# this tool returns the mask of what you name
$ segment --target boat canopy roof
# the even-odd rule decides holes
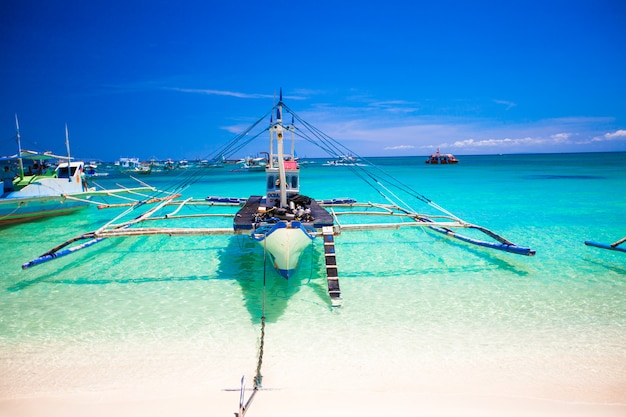
[[[49,152],[38,152],[27,150],[22,150],[20,155],[16,154],[11,156],[0,157],[0,161],[4,161],[15,160],[21,158],[21,159],[36,160],[49,160],[54,159],[67,161],[69,157],[65,156],[56,155]]]

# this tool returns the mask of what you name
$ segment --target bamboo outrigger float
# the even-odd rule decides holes
[[[126,211],[97,230],[73,238],[22,266],[24,269],[72,253],[108,238],[145,235],[165,235],[174,236],[247,234],[268,252],[278,273],[288,279],[295,271],[303,250],[320,236],[324,239],[329,296],[333,306],[340,304],[341,294],[339,287],[334,237],[348,231],[419,227],[434,231],[469,244],[531,257],[536,252],[529,248],[519,246],[490,230],[464,221],[413,190],[372,164],[348,167],[386,199],[387,203],[359,202],[351,199],[317,200],[300,194],[300,171],[294,148],[295,135],[316,144],[333,156],[354,153],[303,120],[283,103],[281,91],[280,101],[269,112],[217,153],[216,158],[235,152],[265,131],[270,133],[269,160],[265,170],[266,195],[244,198],[210,197],[203,199],[178,199],[180,195],[169,195],[140,215],[135,214],[144,204],[134,204]],[[400,198],[401,194],[436,210],[436,214],[420,213]],[[254,136],[252,131],[267,115],[271,115],[269,127]],[[291,136],[291,150],[285,153],[284,144],[286,134]],[[291,113],[292,121],[287,125],[283,120],[283,111]],[[179,226],[146,226],[149,224],[175,223]],[[192,177],[181,185],[180,191],[194,182]],[[223,227],[207,227],[219,218]],[[473,235],[457,233],[460,228]],[[376,223],[366,220],[376,218]]]

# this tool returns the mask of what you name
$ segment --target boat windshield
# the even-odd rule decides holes
[[[67,166],[64,167],[59,167],[57,170],[57,177],[60,178],[69,178],[75,174],[77,167],[70,167],[70,168],[69,172]]]

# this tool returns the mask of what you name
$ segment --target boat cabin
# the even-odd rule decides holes
[[[67,163],[63,163],[59,164],[56,170],[56,178],[71,178],[75,176],[77,169],[82,173],[84,164],[81,162],[73,162],[68,165]]]
[[[285,183],[287,195],[294,195],[299,193],[299,168],[297,162],[289,160],[284,162],[286,183]],[[266,195],[271,198],[275,198],[280,199],[280,177],[278,168],[273,166],[266,169]]]

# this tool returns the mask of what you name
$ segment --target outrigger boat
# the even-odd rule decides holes
[[[139,158],[133,158],[123,157],[116,161],[114,166],[118,167],[119,171],[124,174],[130,174],[147,175],[151,173],[151,169],[152,167],[148,164],[144,164],[140,162]]]
[[[217,197],[178,200],[176,196],[170,196],[138,216],[135,211],[139,206],[134,206],[97,230],[76,237],[56,247],[37,258],[22,265],[24,269],[74,252],[108,238],[144,235],[167,235],[171,236],[247,234],[263,248],[263,252],[269,255],[277,272],[287,278],[293,275],[305,248],[321,237],[323,241],[326,274],[329,295],[333,306],[340,305],[341,296],[335,246],[335,237],[352,230],[393,229],[404,227],[417,227],[440,233],[467,243],[501,251],[530,256],[535,254],[534,250],[519,246],[490,230],[464,221],[413,190],[374,165],[367,163],[365,167],[353,166],[349,168],[388,201],[384,203],[360,202],[350,199],[319,200],[300,194],[300,170],[294,152],[295,135],[320,147],[334,157],[354,153],[303,120],[283,102],[281,91],[280,100],[268,113],[218,151],[216,155],[228,155],[265,132],[269,132],[269,155],[265,178],[265,194],[241,198]],[[433,209],[435,214],[420,213],[401,198],[402,194]],[[208,227],[220,218],[232,219],[232,227]],[[270,115],[270,126],[257,133],[252,130]],[[291,151],[285,152],[285,136],[291,136]],[[284,123],[283,112],[291,113],[291,123]],[[191,177],[181,186],[180,191],[194,182]],[[456,233],[455,229],[467,230],[469,235]],[[168,226],[149,227],[160,222]],[[198,214],[200,208],[205,208],[206,212]],[[131,220],[123,220],[130,215]],[[376,222],[367,219],[377,218]]]
[[[338,159],[334,160],[330,160],[323,164],[323,166],[367,166],[364,164],[359,163],[357,159],[350,155],[341,155]]]
[[[264,172],[268,164],[268,159],[265,157],[251,157],[249,156],[239,161],[238,160],[238,164],[244,171],[251,172]]]
[[[73,161],[69,154],[69,140],[66,126],[66,143],[68,151],[68,156],[55,155],[49,152],[41,153],[21,149],[19,125],[16,117],[16,134],[18,146],[18,153],[12,156],[0,158],[0,162],[6,162],[4,176],[3,191],[0,197],[0,226],[15,223],[24,222],[40,218],[68,214],[87,207],[91,204],[102,204],[90,199],[94,196],[127,198],[120,194],[155,192],[154,188],[143,184],[139,187],[107,190],[88,186],[85,176],[85,164],[81,161]],[[19,172],[14,178],[9,168],[17,162]],[[58,164],[54,169],[49,166],[44,170],[48,162],[53,161],[65,161]],[[24,160],[35,161],[26,172],[24,166]],[[138,199],[132,199],[133,203]]]
[[[432,154],[427,158],[425,162],[426,164],[437,165],[444,164],[442,165],[449,164],[457,164],[459,161],[454,155],[450,154],[442,154],[438,148],[436,153]]]

